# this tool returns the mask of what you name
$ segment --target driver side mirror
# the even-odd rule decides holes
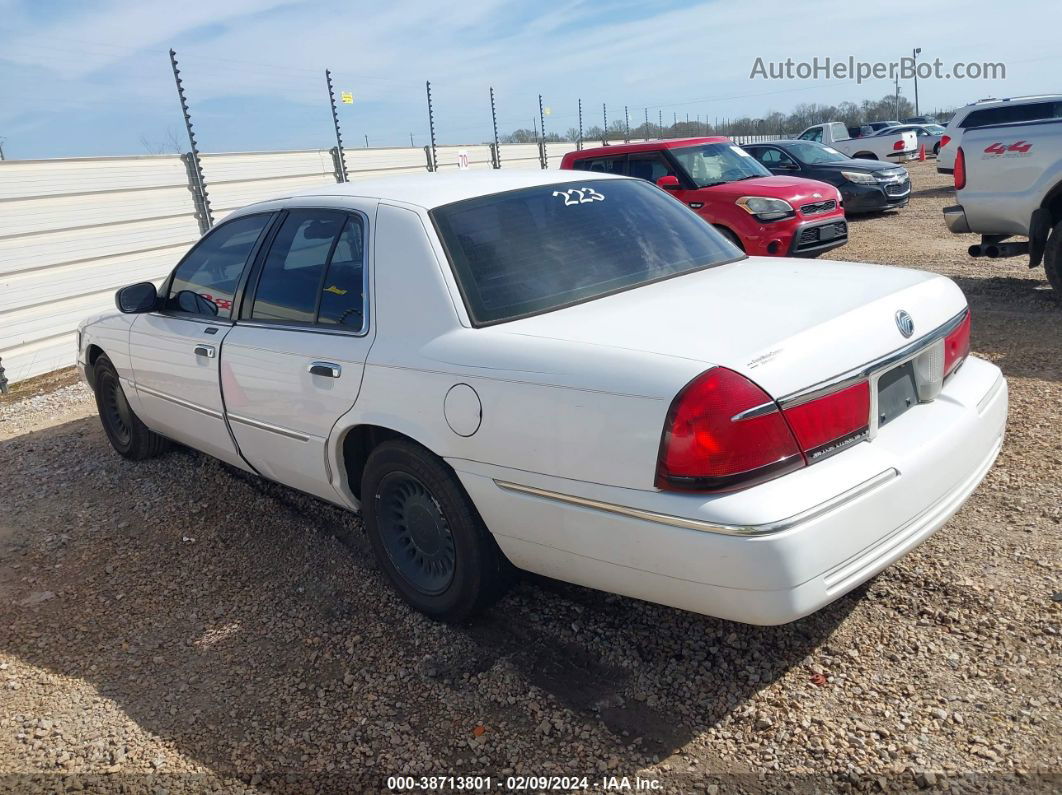
[[[149,312],[155,309],[157,304],[157,293],[155,285],[151,282],[141,282],[121,288],[116,292],[115,299],[116,306],[120,312],[129,314]]]
[[[672,175],[665,175],[656,180],[657,186],[669,191],[676,191],[681,189],[681,186],[677,177]]]

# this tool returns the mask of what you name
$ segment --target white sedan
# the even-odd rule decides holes
[[[837,599],[924,541],[958,509],[991,467],[1003,440],[1008,390],[998,367],[969,355],[970,314],[963,294],[950,279],[918,271],[872,265],[745,256],[692,211],[645,180],[564,171],[433,174],[339,185],[252,205],[230,215],[191,249],[160,287],[144,282],[117,292],[118,312],[85,321],[79,332],[79,364],[95,392],[103,428],[117,452],[133,460],[160,454],[172,440],[361,514],[379,565],[410,605],[437,619],[458,621],[501,595],[514,567],[602,590],[744,622],[772,625],[797,619]]]

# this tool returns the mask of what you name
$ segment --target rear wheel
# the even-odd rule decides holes
[[[102,426],[113,448],[122,456],[131,460],[141,460],[159,455],[168,448],[168,440],[147,428],[134,413],[126,398],[116,370],[110,360],[104,355],[98,358],[94,366],[95,397]]]
[[[853,157],[857,159],[878,160],[878,157],[874,154],[870,152],[862,152],[854,155]]]
[[[940,144],[939,142],[934,144],[933,151],[934,156],[939,156]]]
[[[1046,244],[1044,252],[1044,265],[1046,276],[1058,299],[1062,301],[1062,220],[1052,230]]]
[[[453,472],[437,457],[411,441],[399,440],[381,443],[368,457],[362,479],[362,512],[366,531],[378,563],[406,603],[435,620],[458,622],[494,603],[503,594],[511,579],[512,567],[504,557]]]

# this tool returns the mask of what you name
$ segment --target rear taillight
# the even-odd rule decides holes
[[[945,378],[957,369],[963,362],[970,352],[971,315],[968,309],[959,326],[945,337],[944,357],[944,374]]]
[[[965,161],[965,156],[961,145],[957,152],[954,167],[954,186],[956,191],[964,189],[966,184]]]
[[[799,444],[809,461],[858,439],[868,431],[870,410],[870,390],[868,381],[862,381],[853,385],[791,408],[786,408],[783,413]]]
[[[939,143],[939,147],[942,149],[951,141],[951,137],[947,135],[943,135]]]
[[[906,147],[906,143],[902,138],[893,143],[893,151],[903,151]]]
[[[658,488],[706,491],[723,491],[752,485],[804,466],[805,462],[797,443],[779,408],[769,395],[750,380],[729,369],[716,367],[700,375],[686,386],[672,402],[665,424],[658,458],[656,484]]]

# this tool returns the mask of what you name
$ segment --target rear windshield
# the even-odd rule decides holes
[[[431,212],[443,241],[471,318],[476,325],[487,325],[552,310],[740,258],[741,252],[692,211],[657,187],[642,180],[593,180],[541,186],[471,199],[438,208]]]

